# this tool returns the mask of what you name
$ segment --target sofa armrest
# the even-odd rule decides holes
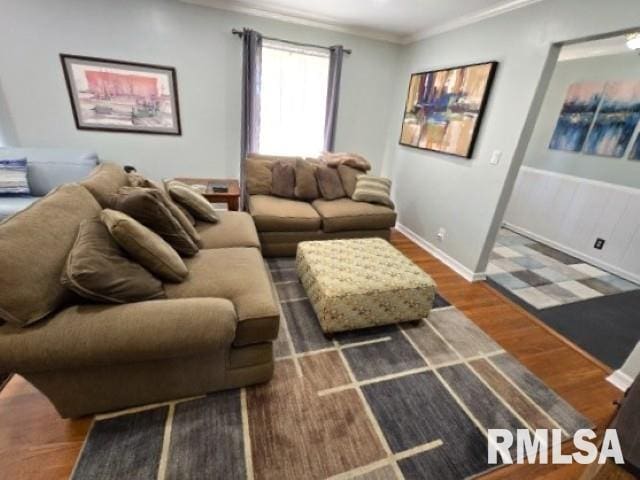
[[[0,327],[0,371],[25,372],[39,372],[60,369],[144,361],[201,354],[217,349],[227,349],[235,337],[237,318],[233,304],[226,299],[214,298],[192,298],[188,299],[156,300],[122,305],[83,305],[70,307],[59,312],[51,318],[23,328],[8,324]]]

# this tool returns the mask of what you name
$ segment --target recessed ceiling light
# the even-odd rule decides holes
[[[634,33],[627,36],[627,40],[626,44],[629,49],[634,50],[640,50],[640,33]]]

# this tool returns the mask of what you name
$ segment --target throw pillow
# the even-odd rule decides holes
[[[136,172],[131,172],[127,174],[130,187],[134,187],[153,188],[159,191],[162,195],[163,201],[174,217],[179,221],[181,225],[198,247],[202,246],[201,238],[195,228],[195,220],[188,211],[172,200],[170,196],[167,192],[164,185],[148,179]]]
[[[358,176],[356,188],[352,198],[355,201],[382,204],[394,208],[394,204],[390,198],[391,180],[386,178],[363,174]]]
[[[188,185],[177,181],[171,181],[167,182],[167,189],[172,199],[179,203],[190,211],[198,219],[212,223],[218,223],[218,218],[214,208],[208,200],[201,194]]]
[[[122,212],[110,209],[104,209],[101,214],[100,219],[107,227],[111,235],[121,248],[138,263],[162,280],[179,283],[183,281],[188,275],[188,269],[176,251],[158,235],[137,221]]]
[[[320,192],[325,200],[332,200],[345,197],[346,195],[337,169],[329,167],[321,167],[316,170],[316,175]]]
[[[348,197],[352,198],[355,190],[356,189],[357,177],[362,174],[362,172],[354,168],[344,165],[339,165],[337,169],[343,187],[345,192]]]
[[[278,161],[273,165],[272,174],[272,195],[287,198],[294,198],[295,184],[295,169],[292,163]]]
[[[264,195],[270,195],[272,187],[272,162],[265,160],[252,159],[248,158],[245,165],[246,171],[246,184],[247,192],[251,195],[263,194]]]
[[[27,178],[27,161],[26,157],[21,159],[10,159],[0,160],[0,195],[30,195],[30,189]]]
[[[315,171],[318,167],[304,160],[298,159],[295,164],[295,186],[294,193],[296,198],[306,200],[314,200],[320,197],[315,174]]]
[[[67,258],[61,279],[63,285],[83,297],[97,302],[120,303],[127,303],[162,298],[166,297],[161,282],[142,266],[126,257],[124,252],[112,238],[107,228],[99,219],[95,218],[82,221],[73,247]]]
[[[122,187],[117,194],[112,195],[110,205],[112,209],[125,213],[153,231],[159,235],[181,254],[187,256],[193,256],[198,252],[199,248],[167,207],[159,190],[139,187]]]

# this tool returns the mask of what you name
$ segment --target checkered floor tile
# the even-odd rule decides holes
[[[579,259],[506,229],[502,228],[499,233],[487,270],[488,277],[536,309],[543,309],[598,297],[640,289],[639,286],[584,262]]]

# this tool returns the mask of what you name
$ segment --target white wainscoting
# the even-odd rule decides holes
[[[506,225],[521,233],[629,280],[640,283],[640,190],[636,189],[522,166],[504,220]],[[596,238],[602,238],[606,241],[603,250],[594,249]],[[606,168],[606,162],[611,160],[603,158],[603,168]]]

